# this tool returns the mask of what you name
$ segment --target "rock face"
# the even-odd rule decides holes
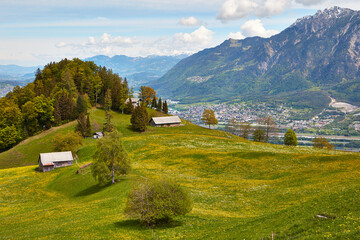
[[[230,100],[235,99],[271,101],[285,101],[299,106],[322,107],[330,102],[329,96],[355,104],[360,104],[360,11],[334,7],[323,11],[318,11],[315,15],[302,18],[280,33],[270,38],[253,37],[242,40],[229,39],[213,49],[206,49],[182,60],[152,85],[161,95],[176,99],[181,99],[189,102],[198,101]]]

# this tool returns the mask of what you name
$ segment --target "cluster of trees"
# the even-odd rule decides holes
[[[270,136],[271,134],[275,133],[278,129],[277,125],[274,119],[270,116],[264,116],[266,117],[259,118],[257,122],[258,122],[258,127],[252,133],[254,141],[261,142],[269,142]],[[247,122],[239,122],[235,120],[237,119],[231,119],[228,123],[226,127],[226,130],[231,133],[234,134],[238,135],[246,139],[250,136],[251,132],[251,124]]]
[[[26,137],[31,136],[45,129],[77,119],[82,130],[87,127],[86,109],[101,103],[105,108],[117,111],[124,111],[126,106],[125,101],[132,93],[128,86],[127,80],[122,78],[105,67],[99,67],[92,62],[85,62],[79,59],[69,60],[65,59],[57,63],[53,62],[45,66],[42,70],[38,69],[35,76],[35,81],[23,87],[16,87],[4,97],[0,99],[0,114],[2,117],[0,120],[0,151],[11,147]]]

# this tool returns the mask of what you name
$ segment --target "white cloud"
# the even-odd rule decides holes
[[[212,39],[214,32],[213,32],[205,27],[203,25],[196,30],[191,33],[178,33],[174,35],[174,38],[175,42],[181,43],[193,43],[201,45],[205,45],[210,43],[212,40]]]
[[[235,32],[237,33],[230,32],[228,36],[228,38],[242,40],[240,39],[244,39],[246,37],[240,32]]]
[[[54,45],[58,48],[62,48],[67,46],[68,45],[64,42],[60,42]]]
[[[200,21],[196,18],[192,16],[191,16],[187,18],[181,18],[179,22],[179,24],[186,26],[196,26],[200,24]]]
[[[257,20],[250,20],[244,23],[241,27],[242,32],[244,36],[249,37],[258,36],[266,38],[271,37],[271,36],[276,34],[280,32],[276,30],[266,30],[262,23],[260,19],[255,19]]]
[[[296,0],[296,2],[302,4],[306,6],[316,5],[324,2],[326,0]]]
[[[254,15],[260,17],[269,17],[280,14],[286,10],[291,4],[291,0],[227,0],[222,6],[218,14],[217,13],[217,18],[225,22],[229,20],[241,19],[249,16]]]

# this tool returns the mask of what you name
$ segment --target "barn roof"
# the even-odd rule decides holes
[[[44,153],[40,153],[40,160],[44,166],[45,165],[51,164],[54,162],[70,161],[74,159],[73,158],[71,151],[67,151],[65,152],[58,152]]]
[[[138,103],[140,100],[140,98],[131,98],[131,102],[134,103]],[[128,103],[130,98],[129,98],[127,99],[126,99],[125,103]]]
[[[152,120],[153,120],[155,124],[177,124],[181,123],[181,121],[179,117],[177,116],[169,116],[165,117],[153,117]]]

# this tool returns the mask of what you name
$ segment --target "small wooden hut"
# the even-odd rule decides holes
[[[38,159],[39,166],[39,170],[43,172],[50,171],[54,169],[54,168],[63,167],[71,165],[73,165],[73,157],[71,151],[67,151],[65,152],[58,152],[44,153],[40,153],[39,160]]]

